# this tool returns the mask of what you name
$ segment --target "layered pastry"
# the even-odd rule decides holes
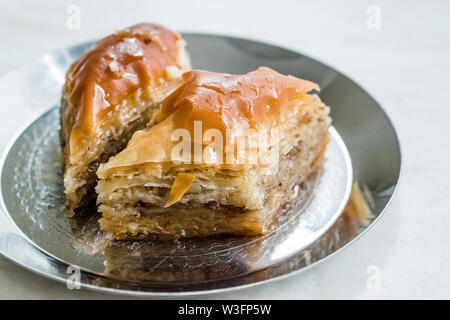
[[[280,74],[268,68],[263,67],[244,75],[235,75],[215,73],[204,71],[190,71],[183,74],[184,83],[164,100],[160,110],[152,117],[151,124],[145,129],[135,133],[125,149],[100,166],[97,172],[99,179],[97,187],[99,210],[102,214],[100,221],[101,228],[112,233],[115,239],[168,239],[202,237],[221,234],[244,235],[250,236],[264,234],[270,231],[279,214],[295,197],[301,183],[321,165],[329,138],[328,129],[330,124],[329,109],[312,90],[319,90],[318,85],[308,81]]]
[[[67,73],[62,95],[61,108],[61,128],[60,135],[64,158],[64,184],[67,206],[72,216],[78,207],[85,205],[95,197],[96,171],[99,165],[124,148],[134,132],[145,127],[166,96],[181,84],[181,74],[190,69],[189,57],[184,48],[184,42],[179,34],[161,26],[147,23],[133,26],[111,35],[97,42],[71,65]]]

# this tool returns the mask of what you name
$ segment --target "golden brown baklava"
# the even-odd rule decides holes
[[[299,185],[320,165],[329,139],[328,130],[331,121],[328,107],[323,104],[318,96],[309,92],[320,87],[312,82],[280,74],[268,68],[263,67],[244,75],[234,75],[200,71],[190,71],[183,74],[184,83],[163,101],[161,109],[152,117],[151,125],[135,133],[124,150],[99,167],[97,174],[100,179],[97,188],[101,229],[112,232],[115,239],[166,239],[200,237],[222,234],[247,235],[260,235],[268,232],[281,208],[294,199]]]
[[[134,132],[145,127],[153,114],[159,107],[162,100],[181,83],[181,74],[190,69],[189,57],[184,48],[184,42],[179,34],[158,25],[145,23],[133,26],[111,35],[97,42],[71,65],[67,73],[61,101],[61,141],[64,157],[64,183],[67,206],[72,216],[75,209],[86,204],[95,197],[96,171],[99,165],[124,148]]]

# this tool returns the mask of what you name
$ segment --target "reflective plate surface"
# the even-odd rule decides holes
[[[184,34],[192,60],[193,68],[232,73],[244,73],[264,65],[286,74],[290,74],[316,82],[323,88],[320,94],[323,101],[331,107],[334,128],[330,128],[331,142],[327,152],[323,171],[312,176],[303,186],[295,203],[283,216],[278,228],[264,237],[230,237],[164,242],[108,242],[108,234],[99,231],[94,208],[75,220],[66,219],[62,186],[58,134],[59,119],[58,102],[65,72],[72,61],[78,57],[91,43],[84,44],[47,54],[31,64],[0,78],[0,92],[15,115],[9,122],[11,127],[30,120],[13,138],[4,151],[1,172],[0,252],[10,259],[35,272],[60,281],[66,281],[74,267],[81,269],[81,285],[88,288],[115,293],[154,296],[198,295],[215,291],[230,290],[261,283],[297,272],[323,260],[362,234],[382,213],[392,196],[397,183],[400,169],[400,150],[394,129],[379,105],[363,90],[345,76],[317,61],[286,49],[253,41],[212,35]],[[349,196],[353,178],[362,187],[373,215],[368,225],[363,226],[341,214]],[[9,116],[3,109],[0,116]]]

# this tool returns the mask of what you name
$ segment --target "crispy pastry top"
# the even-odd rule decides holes
[[[202,121],[202,133],[209,129],[230,130],[233,135],[247,136],[252,128],[257,131],[263,128],[270,130],[274,128],[289,128],[288,122],[296,124],[300,121],[309,121],[310,114],[302,112],[303,106],[307,104],[322,105],[318,97],[306,94],[310,90],[319,88],[319,86],[311,82],[290,76],[285,76],[265,67],[244,75],[234,75],[200,71],[189,71],[183,74],[185,82],[163,101],[161,109],[154,116],[152,120],[155,124],[149,128],[136,132],[125,149],[99,168],[97,175],[102,179],[119,172],[131,172],[139,168],[151,166],[171,166],[176,165],[172,156],[176,145],[179,145],[179,140],[173,136],[177,129],[186,129],[192,133],[194,121]],[[227,162],[225,167],[230,168],[234,167],[237,163]],[[192,139],[195,133],[188,136],[191,143],[196,144]],[[289,134],[290,129],[283,129],[284,134]],[[224,138],[229,133],[223,133]]]
[[[69,100],[76,110],[75,122],[72,128],[71,138],[71,146],[82,140],[83,135],[89,135],[101,121],[110,116],[114,109],[122,100],[142,87],[151,83],[157,83],[163,81],[167,78],[167,67],[178,66],[178,60],[179,46],[178,42],[181,38],[179,34],[156,24],[143,23],[119,31],[99,41],[72,64],[66,76],[66,88]]]
[[[261,67],[256,70],[243,75],[234,75],[194,70],[183,74],[184,84],[163,101],[162,108],[154,117],[159,122],[174,113],[175,127],[187,129],[193,133],[194,121],[201,121],[203,131],[213,128],[221,130],[224,135],[227,130],[236,129],[236,125],[246,128],[259,129],[263,127],[267,129],[277,126],[281,108],[285,107],[290,101],[297,99],[303,94],[314,89],[319,90],[319,86],[315,83],[290,76],[286,76],[266,67]]]

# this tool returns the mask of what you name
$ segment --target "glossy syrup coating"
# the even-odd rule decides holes
[[[133,26],[117,32],[99,41],[72,64],[66,76],[66,86],[70,103],[74,106],[76,111],[74,124],[72,128],[71,140],[80,140],[83,135],[89,135],[104,119],[109,117],[120,102],[128,96],[144,86],[167,80],[167,67],[178,65],[179,42],[181,38],[179,34],[161,26],[154,24],[145,23]]]
[[[281,115],[287,116],[306,121],[312,116],[309,112],[302,113],[303,105],[317,99],[310,103],[322,109],[320,99],[306,93],[314,89],[319,90],[319,86],[315,83],[290,76],[283,75],[269,68],[261,67],[254,71],[241,75],[234,75],[197,70],[189,71],[183,74],[184,83],[164,100],[161,109],[151,118],[155,125],[135,133],[125,149],[99,168],[97,175],[102,179],[107,177],[115,168],[126,171],[127,166],[132,171],[134,166],[143,164],[164,166],[172,163],[172,152],[179,141],[172,138],[177,129],[187,129],[190,133],[191,143],[195,143],[194,121],[201,121],[203,133],[210,129],[221,130],[223,138],[228,137],[228,133],[236,133],[245,136],[249,134],[250,129],[258,130],[263,129],[270,130],[283,126]],[[230,162],[226,161],[227,168],[237,164],[234,160]],[[224,146],[223,153],[228,150]],[[234,145],[234,140],[228,142]],[[232,152],[236,151],[233,146]]]
[[[266,67],[261,67],[256,70],[243,75],[235,75],[195,70],[183,73],[184,84],[163,101],[161,111],[154,117],[160,121],[175,113],[175,127],[189,129],[192,133],[194,121],[202,121],[203,131],[212,128],[221,130],[224,134],[228,129],[236,129],[236,124],[245,128],[259,129],[264,127],[268,129],[275,127],[278,123],[278,116],[281,108],[288,106],[289,102],[299,99],[302,95],[314,89],[319,90],[319,86],[315,83],[290,76],[286,76]]]

